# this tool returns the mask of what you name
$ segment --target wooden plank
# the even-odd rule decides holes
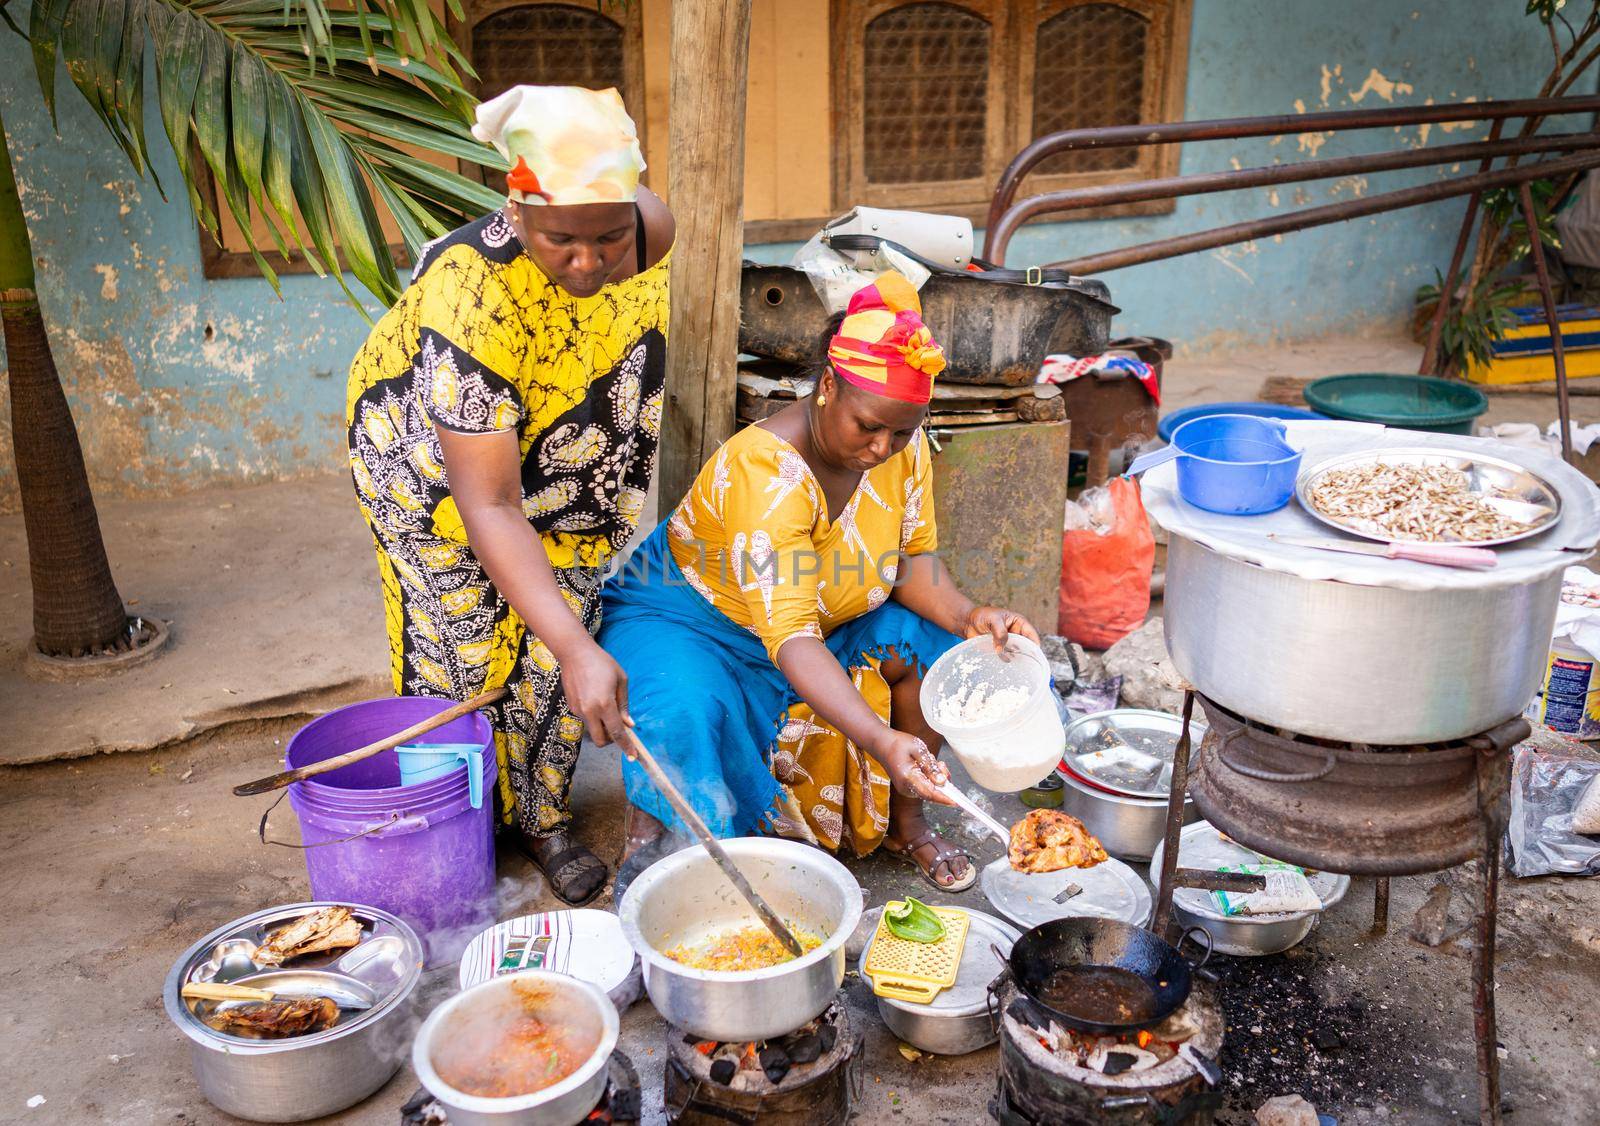
[[[954,426],[961,427],[992,423],[1014,423],[1018,421],[1018,414],[1014,409],[1004,411],[961,413],[931,413],[927,418],[925,426]]]
[[[672,56],[669,122],[670,137],[669,174],[678,232],[671,270],[672,299],[667,391],[659,470],[659,509],[666,512],[686,493],[704,462],[735,429],[740,277],[742,242],[745,113],[751,0],[676,0],[672,5]]]

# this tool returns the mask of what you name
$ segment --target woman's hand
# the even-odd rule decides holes
[[[1040,636],[1035,628],[1021,615],[1008,609],[991,606],[976,606],[968,613],[964,626],[964,637],[969,639],[986,633],[994,638],[997,648],[1003,647],[1011,633],[1016,633],[1036,643],[1040,643]]]
[[[948,768],[939,762],[920,738],[905,732],[888,729],[874,753],[887,772],[894,790],[904,796],[910,796],[948,805],[956,804],[937,788],[949,779]]]
[[[624,729],[624,718],[627,713],[627,677],[619,664],[597,644],[590,640],[574,654],[561,659],[561,677],[568,707],[584,721],[590,738],[597,746],[605,746],[618,741]]]

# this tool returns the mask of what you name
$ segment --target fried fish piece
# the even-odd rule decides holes
[[[266,942],[257,948],[253,961],[262,966],[276,966],[310,953],[341,950],[355,946],[361,941],[362,925],[347,907],[324,908],[302,917],[272,933]]]
[[[245,1002],[221,1009],[205,1018],[205,1023],[217,1031],[239,1036],[263,1039],[273,1039],[304,1035],[328,1029],[337,1021],[339,1013],[338,1005],[327,996],[301,999]]]
[[[1078,819],[1054,809],[1034,809],[1011,827],[1008,855],[1012,868],[1025,873],[1045,873],[1068,868],[1085,868],[1094,866],[1108,859],[1108,855],[1100,843]]]

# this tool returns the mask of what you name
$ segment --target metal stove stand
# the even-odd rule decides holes
[[[1475,779],[1480,899],[1475,913],[1472,964],[1474,1025],[1480,1094],[1480,1122],[1486,1126],[1501,1126],[1502,1118],[1494,1000],[1494,958],[1500,861],[1507,824],[1510,769],[1509,745],[1527,737],[1530,729],[1520,718],[1465,742],[1477,751],[1473,758]],[[1178,868],[1183,806],[1189,792],[1191,739],[1190,726],[1196,695],[1192,689],[1185,694],[1182,732],[1175,749],[1158,897],[1151,930],[1170,939],[1172,895],[1176,886],[1207,887],[1200,874]],[[1424,856],[1413,868],[1403,859],[1387,860],[1376,882],[1374,901],[1374,929],[1380,931],[1387,929],[1390,875],[1417,874],[1452,866]],[[1281,782],[1314,781],[1314,777],[1257,774],[1265,780]],[[1213,820],[1202,790],[1193,795],[1203,817]],[[1338,842],[1326,842],[1329,854],[1337,854]],[[1331,872],[1339,869],[1312,861],[1311,865]]]

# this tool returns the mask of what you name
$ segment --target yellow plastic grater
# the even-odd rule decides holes
[[[862,975],[871,981],[876,995],[916,1004],[931,1002],[942,990],[952,985],[957,977],[969,925],[969,915],[960,908],[936,907],[931,908],[944,924],[946,933],[937,943],[920,943],[898,938],[889,930],[886,915],[880,917],[867,960],[861,968]]]

